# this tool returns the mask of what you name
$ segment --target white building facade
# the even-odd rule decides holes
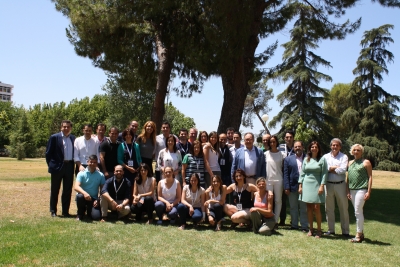
[[[0,101],[6,102],[10,102],[12,101],[12,97],[13,95],[12,91],[14,87],[13,85],[7,84],[0,82]]]

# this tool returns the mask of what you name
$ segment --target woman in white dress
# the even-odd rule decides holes
[[[279,144],[278,139],[276,135],[272,135],[269,140],[269,144],[270,150],[268,150],[264,153],[266,162],[267,184],[267,190],[273,192],[274,196],[274,215],[276,223],[275,227],[276,229],[277,225],[282,206],[283,181],[283,162],[286,155],[285,153],[278,150]]]
[[[179,180],[180,175],[178,174],[181,172],[182,166],[182,158],[180,152],[176,147],[176,141],[175,136],[171,134],[166,138],[165,142],[165,146],[166,148],[161,150],[159,153],[158,158],[158,165],[162,174],[162,179],[164,179],[165,178],[163,174],[166,167],[171,167],[173,170],[174,177],[175,177]]]

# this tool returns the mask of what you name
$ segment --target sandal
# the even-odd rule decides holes
[[[181,225],[178,229],[181,230],[185,230],[185,225]]]
[[[316,233],[315,238],[321,238],[322,234],[322,231],[320,230],[319,229]]]
[[[215,230],[216,231],[220,231],[221,229],[221,224],[219,223],[217,223]]]
[[[311,228],[307,234],[307,236],[311,237],[312,235],[313,237],[313,231]]]
[[[363,235],[359,236],[355,236],[354,238],[350,239],[350,242],[353,243],[362,243],[362,242],[364,239]]]

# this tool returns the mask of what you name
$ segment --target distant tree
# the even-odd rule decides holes
[[[164,120],[168,121],[171,125],[171,133],[178,135],[180,129],[183,128],[189,129],[196,126],[194,121],[193,118],[187,117],[182,113],[175,107],[173,105],[171,101],[168,105],[165,105],[166,112],[163,119]]]
[[[343,142],[343,140],[347,139],[350,135],[350,130],[353,126],[340,119],[343,113],[349,108],[351,108],[351,104],[349,100],[349,96],[351,87],[351,84],[336,83],[328,93],[328,97],[324,98],[324,104],[323,108],[325,113],[331,117],[335,118],[338,120],[327,122],[330,128],[330,132],[333,137],[341,138]]]
[[[16,126],[13,131],[10,135],[10,145],[5,147],[10,151],[10,156],[19,159],[17,160],[22,160],[27,157],[35,157],[36,153],[36,148],[32,138],[33,134],[33,129],[28,123],[26,112],[25,110],[21,109],[19,113],[19,119]]]
[[[399,110],[400,97],[389,93],[379,86],[383,79],[383,74],[388,74],[386,63],[393,62],[394,57],[392,53],[386,49],[386,46],[394,42],[389,31],[394,26],[388,24],[366,31],[365,30],[361,44],[362,48],[357,62],[357,66],[353,71],[356,77],[352,84],[349,98],[351,105],[341,116],[341,120],[348,125],[353,125],[350,129],[351,136],[349,138],[352,143],[360,143],[366,146],[366,157],[371,160],[373,166],[379,166],[380,161],[385,160],[395,162],[400,162],[400,134],[399,136],[400,128],[399,124],[400,120],[400,116],[396,115]]]
[[[109,112],[107,121],[107,125],[112,126],[116,126],[123,130],[132,120],[138,121],[141,127],[146,121],[150,120],[151,114],[151,110],[155,96],[155,92],[141,91],[132,92],[121,90],[118,83],[113,79],[108,79],[107,83],[104,85],[103,89],[106,93],[107,101]]]
[[[295,131],[294,141],[295,140],[297,140],[302,141],[305,147],[311,142],[316,135],[316,133],[311,129],[307,127],[307,123],[302,120],[302,118],[299,118],[297,123],[297,127]]]
[[[298,17],[291,32],[291,40],[282,46],[285,48],[283,56],[283,63],[279,65],[276,72],[271,75],[276,79],[280,79],[284,82],[290,81],[290,85],[281,93],[276,97],[283,109],[269,122],[269,127],[275,127],[278,122],[282,124],[279,134],[288,129],[288,122],[292,126],[289,129],[295,130],[298,126],[299,118],[301,118],[301,122],[306,123],[306,127],[310,129],[322,139],[330,136],[329,126],[326,123],[334,121],[334,118],[325,113],[322,107],[323,100],[328,97],[328,90],[319,86],[320,80],[331,81],[331,77],[318,71],[317,68],[321,65],[325,67],[331,67],[330,63],[313,52],[312,50],[319,48],[317,44],[324,34],[340,35],[342,33],[318,32],[317,23],[323,30],[324,24],[317,19],[318,15],[313,8],[307,5],[298,5]]]
[[[12,102],[4,102],[0,101],[0,148],[3,148],[4,146],[9,144],[9,137],[12,132],[12,130],[15,125],[19,115],[19,112],[21,108],[14,106]]]
[[[262,119],[262,115],[267,113],[271,111],[271,108],[269,108],[268,101],[274,97],[273,90],[268,88],[266,79],[262,81],[258,81],[250,86],[250,91],[246,98],[245,104],[243,112],[242,123],[243,126],[253,128],[253,120],[255,116],[256,116],[264,127],[266,132],[269,133],[271,132],[269,130]]]

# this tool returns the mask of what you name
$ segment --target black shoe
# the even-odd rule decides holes
[[[61,214],[65,217],[70,217],[72,216],[68,213],[63,213]]]
[[[290,229],[291,230],[300,230],[298,229],[300,228],[296,227],[291,226]]]
[[[57,214],[55,212],[51,212],[51,217],[57,217]]]
[[[77,215],[76,219],[77,221],[81,221],[83,217],[84,216]]]
[[[348,234],[342,234],[342,236],[347,238],[351,236]]]

